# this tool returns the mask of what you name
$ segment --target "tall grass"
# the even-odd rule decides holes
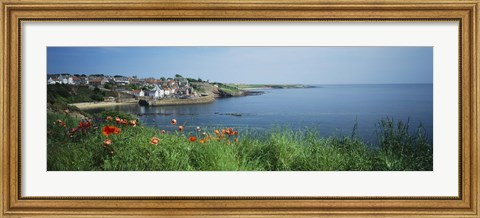
[[[379,122],[377,128],[378,146],[373,146],[366,143],[356,136],[356,125],[350,137],[321,137],[316,130],[294,131],[287,128],[275,128],[269,131],[266,137],[256,137],[252,134],[240,132],[237,137],[238,141],[234,141],[232,136],[210,140],[201,144],[198,139],[202,138],[202,134],[194,129],[181,132],[176,131],[163,134],[159,130],[139,125],[134,127],[118,125],[113,121],[105,121],[106,116],[119,117],[123,119],[135,119],[132,115],[115,112],[104,112],[99,119],[93,119],[93,127],[71,134],[71,129],[77,126],[79,120],[70,116],[53,113],[48,113],[47,135],[48,171],[90,171],[95,170],[118,171],[370,171],[433,170],[432,146],[428,142],[425,132],[421,127],[415,131],[410,131],[408,122],[396,122],[388,117]],[[106,136],[102,135],[101,130],[106,125],[114,125],[121,128],[121,133],[108,136],[113,142],[110,146],[102,146]],[[159,137],[158,145],[149,143],[152,137]],[[189,141],[189,135],[199,138],[194,142]],[[57,124],[56,120],[64,121],[66,127]],[[212,128],[207,133],[214,135]]]

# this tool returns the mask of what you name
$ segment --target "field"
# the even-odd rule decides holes
[[[433,170],[433,151],[422,128],[412,131],[407,123],[399,122],[387,118],[378,122],[377,144],[369,145],[356,136],[356,124],[352,129],[352,135],[343,137],[321,137],[315,129],[307,129],[303,131],[294,131],[280,127],[274,127],[268,132],[267,137],[257,137],[252,133],[238,131],[230,128],[216,129],[205,129],[198,127],[189,129],[172,122],[177,131],[164,131],[143,126],[134,115],[110,111],[106,111],[101,114],[92,115],[90,119],[80,119],[70,115],[68,109],[65,113],[49,111],[47,115],[47,147],[48,157],[47,166],[49,171],[404,171]]]

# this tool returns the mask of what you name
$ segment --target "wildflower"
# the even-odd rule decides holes
[[[238,139],[236,138],[233,139],[234,142],[238,142]]]
[[[113,141],[110,139],[106,139],[105,141],[104,139],[103,146],[104,147],[106,147],[104,148],[108,147],[113,144]]]
[[[80,121],[77,127],[77,128],[82,129],[83,127],[86,131],[86,128],[89,128],[92,124],[92,122],[87,120],[84,120]]]
[[[102,134],[108,137],[109,135],[113,133],[114,134],[119,134],[121,130],[121,129],[114,126],[105,126],[102,130]]]
[[[126,125],[128,124],[128,121],[125,119],[121,119],[120,123]]]
[[[114,119],[110,116],[107,116],[106,119],[108,121],[112,121]]]
[[[196,129],[199,133],[201,130],[202,129],[198,126],[197,125]]]
[[[64,121],[60,120],[56,120],[55,124],[57,124],[61,126],[66,127],[66,123]]]
[[[176,119],[172,119],[171,122],[172,125],[176,125],[177,124],[177,120]]]
[[[165,130],[161,130],[161,133],[164,134],[167,132]]]
[[[219,130],[214,130],[214,132],[217,136],[218,135],[220,134]]]
[[[205,132],[202,133],[203,136],[207,136],[207,133]]]
[[[72,128],[70,131],[71,134],[73,134],[79,129],[77,128]]]
[[[190,142],[194,142],[198,139],[194,136],[190,136],[189,139]]]
[[[130,121],[130,125],[132,125],[134,127],[136,127],[137,123],[136,124],[136,120],[132,120]]]
[[[184,127],[183,126],[179,126],[178,129],[178,131],[182,132],[184,129]]]
[[[230,129],[226,129],[225,132],[226,134],[230,135],[231,133]]]
[[[233,135],[238,135],[238,131],[233,131]]]
[[[156,137],[152,137],[150,141],[150,144],[157,145],[159,143],[160,139]]]
[[[201,139],[198,141],[202,144],[203,144],[207,141],[205,139]]]
[[[122,120],[118,117],[116,117],[115,120],[118,125],[121,121]]]

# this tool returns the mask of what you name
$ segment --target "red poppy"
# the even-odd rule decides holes
[[[156,137],[152,137],[150,141],[150,144],[157,145],[159,143],[160,139]]]
[[[136,127],[137,123],[136,124],[136,120],[132,120],[130,121],[130,125],[132,125],[134,127]]]
[[[172,119],[171,122],[172,125],[176,125],[177,124],[177,120],[176,119]]]
[[[119,134],[121,130],[121,129],[114,126],[105,126],[102,130],[102,134],[108,137],[109,135],[113,133],[114,134]]]
[[[55,124],[57,124],[61,126],[66,127],[66,123],[64,121],[60,120],[56,120]]]
[[[190,136],[189,139],[190,142],[194,142],[198,139],[194,136]]]
[[[104,147],[109,147],[112,143],[113,145],[113,141],[110,139],[106,139],[105,141],[104,139],[103,146]]]
[[[107,116],[106,119],[108,121],[112,121],[114,119],[110,116]]]
[[[116,117],[115,120],[118,125],[121,121],[122,120],[118,117]]]

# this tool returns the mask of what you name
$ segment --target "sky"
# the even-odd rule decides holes
[[[433,83],[433,47],[286,47],[200,47],[186,46],[184,47],[47,47],[47,73],[52,74],[60,73],[81,74],[95,74],[136,76],[140,78],[152,77],[156,78],[165,77],[173,77],[177,74],[187,77],[226,83],[267,84],[380,84],[403,83]]]

